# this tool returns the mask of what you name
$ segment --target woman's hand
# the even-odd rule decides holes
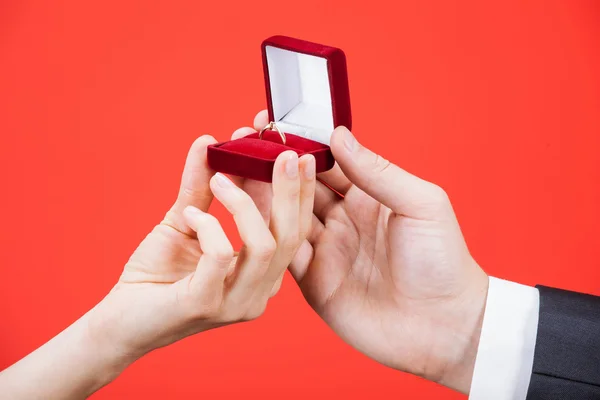
[[[276,159],[272,185],[273,195],[270,208],[270,223],[266,222],[249,195],[222,174],[213,175],[205,165],[206,138],[201,138],[193,147],[183,179],[184,185],[180,192],[180,197],[163,222],[155,227],[130,258],[117,285],[96,309],[90,319],[90,330],[99,342],[118,344],[124,352],[137,357],[151,350],[171,343],[191,334],[227,324],[255,319],[264,312],[268,299],[278,291],[285,271],[310,229],[315,189],[315,162],[312,156],[298,157],[294,151],[285,151]],[[244,245],[237,256],[217,219],[206,213],[212,194],[222,203],[233,216]]]
[[[196,141],[189,152],[177,201],[160,224],[155,227],[132,255],[115,287],[96,307],[48,343],[0,374],[0,393],[12,399],[50,398],[55,399],[75,399],[84,398],[112,380],[128,365],[149,351],[202,331],[237,322],[252,320],[263,313],[270,297],[278,291],[285,271],[300,245],[310,231],[315,188],[315,161],[311,155],[299,158],[292,150],[282,153],[276,160],[273,176],[272,193],[268,201],[269,216],[265,219],[249,196],[226,177],[209,170],[206,159],[206,148],[216,140],[206,135]],[[214,195],[232,214],[244,245],[237,256],[218,221],[206,212]]]

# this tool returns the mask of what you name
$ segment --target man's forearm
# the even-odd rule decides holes
[[[94,341],[89,333],[88,320],[92,310],[44,345],[26,357],[4,371],[0,372],[0,399],[80,399],[85,398],[117,377],[132,362],[118,352],[116,348],[104,348]]]

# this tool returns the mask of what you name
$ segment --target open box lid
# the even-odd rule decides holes
[[[351,115],[347,68],[345,55],[341,49],[283,36],[273,36],[262,43],[262,52],[269,117],[282,131],[329,145],[331,135],[335,127],[343,125],[351,130]]]

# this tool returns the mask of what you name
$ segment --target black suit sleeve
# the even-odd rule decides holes
[[[534,355],[533,372],[528,391],[527,400],[577,400],[600,399],[600,297],[545,287],[538,286],[540,297],[539,321]]]

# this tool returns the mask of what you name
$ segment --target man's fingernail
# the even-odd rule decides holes
[[[288,157],[288,158],[285,162],[285,170],[288,177],[288,178],[292,179],[296,179],[298,175],[298,158],[296,153],[292,152]]]
[[[306,179],[310,180],[314,178],[315,176],[315,169],[316,169],[314,157],[310,156],[304,164],[304,175]]]
[[[233,185],[233,183],[221,173],[216,173],[215,175],[215,179],[218,185],[223,188],[231,188]]]
[[[344,129],[344,144],[346,148],[349,152],[353,152],[355,150],[356,146],[356,140],[350,131],[346,129]]]

